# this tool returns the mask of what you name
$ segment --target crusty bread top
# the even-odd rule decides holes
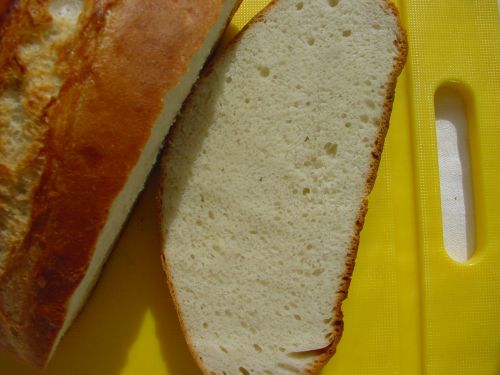
[[[35,366],[44,366],[58,332],[64,323],[68,300],[86,272],[95,244],[116,195],[120,192],[139,157],[156,118],[162,109],[164,93],[177,84],[190,63],[190,58],[203,43],[205,36],[219,14],[222,0],[86,0],[22,0],[2,3],[3,15],[0,27],[0,319],[0,347]]]
[[[315,374],[335,351],[343,329],[341,304],[347,293],[367,205],[365,197],[372,188],[389,122],[396,80],[406,59],[406,40],[394,8],[383,0],[300,1],[280,0],[256,18],[235,43],[217,57],[188,100],[175,128],[170,134],[165,156],[162,201],[165,268],[187,340],[199,365],[206,374]]]

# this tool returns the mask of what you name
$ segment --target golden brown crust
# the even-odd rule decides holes
[[[50,92],[54,90],[49,78],[45,80],[39,79],[39,74],[35,75],[38,82],[30,85],[26,65],[30,61],[30,57],[22,57],[21,46],[31,43],[37,46],[51,23],[51,17],[46,8],[46,1],[38,0],[13,0],[2,2],[0,16],[0,184],[2,188],[0,195],[0,214],[2,230],[0,234],[0,252],[3,256],[0,272],[11,255],[19,246],[27,226],[26,220],[20,220],[16,214],[23,212],[29,218],[29,208],[27,202],[31,200],[24,198],[22,192],[19,199],[11,196],[23,191],[30,199],[43,165],[43,159],[40,154],[41,140],[46,129],[45,123],[37,120],[43,115],[43,110],[50,99]],[[19,153],[9,151],[5,145],[12,141],[12,113],[16,112],[3,97],[5,91],[15,92],[21,98],[17,104],[22,110],[18,110],[17,122],[21,129]],[[46,65],[46,57],[37,56],[38,66]],[[21,139],[25,137],[32,139],[28,145]],[[18,212],[11,206],[16,206]]]
[[[106,220],[112,203],[125,184],[131,170],[136,163],[151,132],[152,126],[164,104],[162,100],[165,92],[176,85],[187,70],[191,57],[203,44],[208,31],[218,17],[221,7],[221,0],[104,0],[96,2],[89,8],[79,34],[62,54],[60,63],[67,71],[67,78],[59,94],[44,111],[44,119],[49,128],[43,151],[46,162],[40,184],[34,197],[30,230],[0,279],[0,347],[27,363],[37,367],[44,366],[57,336],[64,322],[70,298],[86,273],[98,238]],[[2,39],[2,49],[9,39]]]
[[[335,353],[343,332],[343,315],[341,307],[343,302],[347,297],[356,259],[360,236],[366,214],[368,210],[368,202],[365,198],[359,208],[349,251],[346,258],[345,269],[334,306],[333,313],[333,330],[332,341],[330,345],[314,352],[320,353],[310,368],[305,371],[302,375],[310,375],[317,374],[326,364]],[[389,77],[383,113],[379,123],[379,130],[372,154],[372,160],[365,187],[366,196],[370,193],[375,182],[385,139],[389,126],[397,80],[405,65],[407,56],[407,42],[406,33],[401,24],[397,8],[388,0],[383,0],[390,11],[397,18],[398,34],[395,43],[399,52],[394,61],[393,69]],[[187,328],[183,320],[174,287],[171,274],[168,268],[168,261],[164,254],[161,255],[162,265],[167,277],[167,282],[179,320],[182,331],[193,358],[204,375],[210,375],[209,371],[204,367],[202,359],[196,352]],[[249,21],[228,45],[219,51],[201,73],[202,78],[208,76],[217,62],[232,48],[236,45],[249,27],[264,20],[266,13],[280,0],[272,0],[267,6]],[[176,122],[168,135],[166,143],[167,153],[161,162],[161,175],[166,176],[166,164],[168,160],[168,145],[171,139],[175,138],[178,127]],[[163,223],[161,209],[164,186],[161,178],[158,200],[158,212],[160,223]],[[200,79],[191,94],[183,105],[188,106],[198,84],[203,80]],[[161,228],[161,242],[164,248],[166,243],[164,238],[165,228]]]
[[[51,18],[46,8],[46,1],[42,0],[3,0],[0,4],[0,82],[3,82],[3,75],[7,65],[15,65],[15,61],[12,60],[17,51],[17,47],[21,40],[37,30],[37,28],[49,22]]]

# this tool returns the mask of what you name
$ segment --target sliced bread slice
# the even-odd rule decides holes
[[[406,41],[395,8],[385,0],[279,0],[254,19],[239,38],[217,57],[195,88],[170,135],[164,161],[161,197],[164,265],[183,329],[194,356],[204,373],[222,375],[275,374],[315,374],[334,353],[343,329],[341,305],[347,294],[367,205],[365,198],[373,187],[391,112],[396,80],[403,67],[406,56]]]
[[[41,367],[45,365],[91,291],[116,238],[159,152],[162,142],[206,59],[240,0],[102,0],[98,1],[76,0],[10,0],[0,5],[0,348],[32,366]]]

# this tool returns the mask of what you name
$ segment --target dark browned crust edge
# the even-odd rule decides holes
[[[389,76],[384,107],[384,111],[379,122],[379,132],[372,153],[372,160],[368,177],[365,186],[365,194],[368,195],[372,190],[375,183],[385,140],[389,127],[395,94],[397,79],[405,65],[407,57],[408,48],[406,31],[402,28],[399,12],[394,4],[389,0],[384,0],[388,9],[392,12],[397,21],[398,33],[397,38],[394,42],[398,49],[398,54],[394,60],[393,69]],[[353,273],[359,245],[360,236],[368,209],[368,202],[366,198],[361,203],[355,225],[354,232],[349,251],[347,255],[344,273],[342,279],[341,284],[337,293],[337,300],[333,312],[334,323],[333,324],[333,340],[329,347],[325,348],[323,353],[319,358],[315,360],[311,368],[305,371],[304,375],[313,375],[318,373],[328,362],[332,358],[336,351],[337,346],[342,336],[344,327],[342,305],[347,296]]]
[[[338,344],[342,336],[344,325],[343,319],[342,304],[348,295],[348,290],[351,281],[358,249],[360,236],[368,209],[368,199],[363,199],[359,209],[349,251],[346,258],[346,262],[341,284],[337,293],[337,298],[333,311],[333,336],[331,344],[315,352],[322,353],[302,375],[313,375],[318,373],[334,355]],[[402,71],[406,62],[408,48],[406,33],[400,22],[399,12],[394,4],[387,0],[383,0],[396,19],[398,28],[398,35],[395,41],[399,53],[394,60],[393,69],[389,76],[383,113],[379,123],[379,132],[373,148],[370,169],[365,186],[365,195],[369,194],[373,188],[376,178],[386,136],[389,127],[398,76]],[[167,283],[179,321],[181,330],[191,354],[203,375],[211,375],[209,370],[205,368],[202,359],[195,350],[192,340],[181,314],[177,297],[167,259],[163,250],[166,246],[165,231],[163,227],[162,200],[164,189],[164,182],[166,175],[166,165],[168,161],[168,146],[178,130],[178,121],[172,127],[165,142],[166,151],[160,163],[161,175],[157,199],[157,213],[160,224],[160,239],[162,246],[161,260]],[[249,21],[227,45],[220,49],[214,57],[204,68],[197,83],[184,103],[183,107],[188,106],[197,87],[203,78],[209,75],[217,61],[233,48],[240,41],[246,30],[255,24],[263,21],[267,13],[279,0],[272,0],[269,4]]]
[[[0,0],[0,25],[4,23],[4,22],[10,15],[14,8],[18,5],[19,1],[20,0]],[[0,41],[3,33],[1,30],[0,33]]]

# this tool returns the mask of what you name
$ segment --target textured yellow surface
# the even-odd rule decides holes
[[[337,353],[323,371],[322,375],[456,374],[479,375],[500,374],[500,34],[496,0],[401,0],[398,5],[409,34],[410,55],[407,66],[399,80],[394,110],[376,185],[370,197],[369,209],[349,296],[344,305],[345,331]],[[158,178],[155,170],[110,259],[91,299],[65,338],[49,366],[43,373],[47,375],[158,375],[200,375],[185,346],[165,283],[159,260],[160,251],[154,199]],[[434,91],[443,84],[449,84],[461,91],[466,99],[469,127],[476,223],[477,250],[468,263],[459,264],[449,259],[443,247],[434,112]],[[228,33],[232,35],[254,14],[266,4],[267,0],[245,0]],[[0,375],[39,374],[0,354]]]

